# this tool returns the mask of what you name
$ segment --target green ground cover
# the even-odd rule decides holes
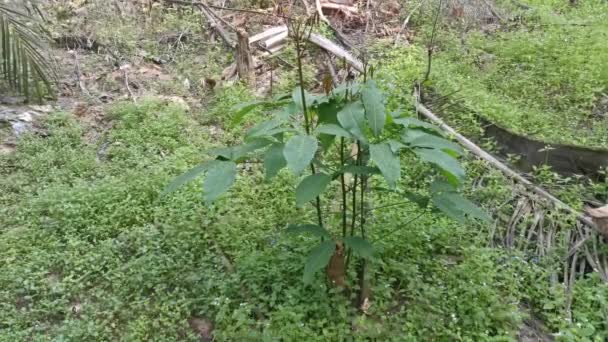
[[[222,123],[216,119],[242,97],[242,89],[227,89],[206,114],[189,116],[181,108],[156,102],[116,105],[111,116],[113,125],[103,140],[92,143],[83,138],[84,129],[65,114],[53,114],[47,122],[49,137],[24,137],[13,155],[0,157],[0,218],[0,340],[115,340],[197,340],[187,322],[193,317],[202,317],[214,323],[216,340],[246,339],[251,340],[336,340],[356,338],[465,340],[514,339],[526,314],[519,306],[526,301],[548,302],[544,312],[555,320],[551,327],[570,333],[592,332],[599,323],[591,313],[595,305],[580,307],[582,326],[565,325],[559,315],[560,289],[549,290],[547,282],[534,283],[535,277],[544,277],[542,269],[504,251],[485,247],[484,226],[457,223],[431,211],[407,226],[417,206],[405,203],[374,218],[371,237],[381,254],[373,266],[373,303],[367,316],[359,313],[346,298],[318,279],[311,287],[301,284],[302,260],[315,239],[291,237],[283,233],[286,223],[311,216],[310,210],[294,209],[293,176],[283,172],[274,183],[264,183],[262,173],[255,166],[245,171],[252,176],[239,177],[235,188],[213,208],[203,205],[197,182],[162,201],[158,196],[166,184],[181,171],[201,161],[204,149],[239,138],[227,130],[219,140],[211,136],[209,122]],[[475,198],[487,204],[509,195],[511,189],[501,184],[499,175],[492,173],[496,186],[477,191]],[[411,163],[402,185],[423,188],[428,167]],[[588,296],[599,296],[605,287],[590,287],[581,292]],[[479,163],[468,164],[473,176],[483,168]],[[389,196],[375,199],[379,205],[395,200]],[[302,239],[295,246],[292,239]]]
[[[578,6],[570,6],[567,1],[526,1],[532,8],[524,10],[513,6],[508,1],[502,4],[511,19],[491,34],[476,29],[464,34],[450,29],[441,30],[438,35],[440,50],[436,56],[432,85],[442,94],[451,94],[468,108],[513,131],[549,142],[599,147],[608,147],[608,117],[607,113],[608,73],[608,2],[597,0],[579,2]]]
[[[235,188],[213,206],[204,206],[198,181],[161,200],[158,195],[174,177],[205,159],[205,149],[240,141],[241,128],[228,124],[232,106],[251,97],[242,87],[227,87],[204,95],[211,104],[201,111],[184,112],[183,108],[152,99],[139,104],[116,103],[105,118],[108,129],[93,133],[69,114],[55,112],[43,124],[49,136],[25,135],[12,155],[0,155],[0,341],[87,340],[201,340],[189,323],[196,317],[213,323],[215,340],[434,340],[497,341],[514,340],[530,314],[540,319],[560,339],[601,341],[607,339],[608,288],[593,272],[578,280],[573,291],[572,323],[564,315],[564,288],[550,285],[550,276],[562,264],[558,257],[540,261],[515,252],[487,247],[490,225],[457,223],[431,210],[409,223],[420,211],[414,203],[406,203],[375,215],[369,231],[380,256],[372,263],[373,295],[368,315],[355,309],[350,299],[324,283],[320,274],[312,285],[302,284],[303,261],[316,239],[283,234],[286,224],[315,216],[310,209],[296,209],[292,190],[296,180],[285,171],[271,183],[265,182],[261,169],[254,163],[241,169]],[[529,2],[538,9],[524,13],[524,24],[500,34],[501,40],[473,34],[467,39],[470,54],[455,58],[462,48],[448,31],[439,41],[444,49],[437,55],[431,84],[442,92],[463,89],[456,95],[473,111],[481,111],[516,130],[555,141],[603,146],[598,127],[587,128],[589,133],[575,135],[574,125],[584,125],[598,89],[605,89],[606,73],[596,64],[581,61],[587,51],[605,51],[606,46],[586,29],[605,33],[601,1],[582,2],[577,9],[541,0]],[[381,50],[384,60],[377,72],[382,87],[390,91],[389,108],[409,108],[411,85],[422,76],[425,64],[422,40],[409,48]],[[467,160],[468,196],[491,212],[511,196],[512,187],[501,175],[477,161]],[[428,180],[429,166],[404,160],[406,168],[400,185],[422,193]],[[524,29],[555,20],[590,18],[599,18],[594,26],[555,25],[533,29]],[[570,203],[580,206],[580,192],[589,190],[578,184],[560,193]],[[174,69],[181,74],[199,68],[197,62],[180,63],[178,54]],[[485,54],[494,56],[485,73],[478,77],[478,59]],[[559,45],[564,34],[591,43],[586,51],[581,44]],[[464,127],[468,118],[449,117],[462,130],[476,130],[480,127]],[[372,199],[378,206],[397,200],[389,195]],[[547,170],[545,182],[559,186],[560,180]],[[573,60],[554,57],[566,47]],[[527,56],[541,54],[541,64],[531,64]],[[515,38],[533,41],[535,50]],[[504,70],[520,68],[514,78]],[[199,70],[197,76],[205,77],[209,71]],[[547,96],[529,96],[538,90]],[[513,209],[509,204],[501,209],[507,213]]]

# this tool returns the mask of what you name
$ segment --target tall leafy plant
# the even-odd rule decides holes
[[[40,98],[51,90],[51,85],[54,74],[49,58],[42,53],[46,51],[43,41],[44,31],[35,21],[33,16],[28,13],[32,10],[25,6],[27,2],[5,1],[0,7],[0,50],[2,78],[10,89],[24,95],[29,99],[33,92]]]
[[[299,178],[294,194],[295,206],[302,207],[313,204],[316,215],[314,222],[295,222],[287,228],[287,232],[298,234],[310,234],[319,237],[319,243],[311,249],[304,266],[303,280],[307,283],[313,281],[315,273],[325,268],[328,280],[339,286],[346,287],[346,270],[354,257],[358,256],[358,276],[360,284],[360,299],[363,304],[368,295],[367,264],[374,256],[374,247],[368,238],[371,227],[368,222],[371,210],[367,201],[375,190],[391,191],[417,202],[424,210],[431,203],[454,219],[463,220],[468,218],[487,219],[486,213],[458,193],[457,188],[466,174],[457,158],[462,152],[460,146],[445,138],[437,127],[401,113],[389,113],[385,106],[385,97],[375,81],[365,74],[361,83],[352,82],[330,90],[325,94],[312,94],[298,86],[291,94],[264,101],[257,101],[241,105],[234,115],[235,122],[240,122],[245,115],[260,106],[273,110],[268,120],[262,122],[245,133],[242,145],[215,149],[209,153],[212,159],[199,165],[175,179],[165,190],[165,194],[173,191],[201,174],[205,174],[203,185],[205,202],[212,202],[229,189],[236,179],[238,164],[253,159],[261,160],[268,181],[285,168]],[[435,167],[437,174],[428,198],[420,199],[399,186],[403,168],[402,161],[405,154],[413,155]],[[304,50],[303,42],[307,26],[297,22],[291,29],[296,47],[300,84],[302,84],[302,61]],[[340,202],[341,213],[339,224],[326,223],[327,216],[323,210],[322,197]]]

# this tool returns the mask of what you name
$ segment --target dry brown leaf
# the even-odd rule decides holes
[[[204,318],[193,317],[189,320],[189,324],[192,329],[200,336],[200,341],[205,342],[213,340],[213,330],[214,328],[212,322]]]
[[[336,246],[335,252],[331,258],[326,271],[328,278],[333,285],[346,289],[345,274],[344,248],[343,243],[338,242]]]
[[[171,80],[172,77],[164,72],[160,67],[153,65],[149,66],[144,66],[139,68],[138,71],[139,74],[145,77],[152,78],[156,78],[157,80],[166,81]]]

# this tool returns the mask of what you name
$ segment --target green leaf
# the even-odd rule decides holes
[[[193,180],[202,173],[206,171],[209,166],[210,162],[204,162],[187,171],[176,178],[163,190],[160,196],[164,196],[173,192],[177,190],[187,183]]]
[[[320,103],[326,102],[329,100],[324,97],[311,94],[304,90],[305,97],[306,101],[306,105],[309,109]],[[301,89],[299,86],[295,87],[292,93],[292,99],[294,103],[295,103],[299,110],[303,110],[302,103]]]
[[[302,224],[298,225],[289,225],[286,232],[290,234],[298,234],[309,233],[321,238],[331,239],[330,233],[324,228],[317,225],[311,224]]]
[[[387,182],[390,187],[394,188],[398,179],[400,178],[400,161],[398,157],[393,153],[389,144],[387,143],[382,143],[380,144],[370,145],[370,157],[372,161],[374,161],[380,170]]]
[[[378,136],[381,132],[386,122],[386,113],[383,101],[383,96],[381,92],[378,88],[374,80],[370,80],[365,83],[362,92],[362,98],[368,123],[374,134],[374,135]]]
[[[445,152],[452,152],[457,155],[463,153],[463,149],[457,144],[444,138],[434,135],[419,131],[413,130],[408,130],[402,138],[408,144],[413,147],[430,148],[439,150],[443,150]]]
[[[242,103],[235,106],[232,109],[234,112],[231,122],[232,125],[238,124],[242,121],[245,116],[255,109],[259,107],[263,107],[266,109],[271,109],[282,106],[290,102],[288,95],[287,98],[281,97],[275,97],[274,101],[260,100],[255,100]]]
[[[351,248],[355,253],[362,257],[366,259],[370,259],[373,257],[374,251],[372,246],[370,242],[358,236],[351,236],[344,238],[343,242],[347,246]]]
[[[248,139],[268,135],[268,132],[273,130],[285,122],[276,118],[271,120],[265,121],[255,126],[246,132],[245,139]]]
[[[338,124],[337,115],[341,106],[339,102],[335,100],[330,100],[329,102],[323,103],[318,106],[316,110],[318,118],[318,123]]]
[[[435,185],[436,181],[433,185],[434,192],[431,199],[437,208],[450,217],[460,222],[464,222],[468,216],[468,218],[476,218],[486,222],[490,222],[491,218],[488,214],[472,202],[462,196],[454,190],[448,190],[451,188],[449,184],[441,182],[440,186]]]
[[[392,152],[397,154],[399,151],[400,150],[406,146],[402,143],[398,141],[391,139],[386,142],[390,145],[390,147]]]
[[[287,165],[286,161],[283,154],[284,144],[276,143],[268,148],[264,156],[264,167],[266,171],[266,179],[269,180],[278,174],[279,171]]]
[[[203,183],[204,197],[203,195],[204,201],[208,203],[212,202],[229,189],[236,179],[237,167],[235,163],[231,161],[223,161],[215,160],[210,164],[205,178]]]
[[[308,176],[301,181],[297,187],[295,192],[296,196],[296,205],[300,207],[319,196],[326,188],[330,184],[332,177],[326,174],[322,173],[317,173]]]
[[[263,105],[268,103],[267,101],[259,100],[255,100],[236,105],[232,109],[234,112],[232,120],[231,119],[232,124],[236,124],[240,123],[247,114],[256,108]]]
[[[305,284],[311,283],[316,272],[324,268],[329,262],[331,258],[335,251],[336,247],[335,242],[330,240],[322,242],[314,248],[311,251],[308,256],[304,267],[304,271],[303,280]]]
[[[285,145],[283,153],[288,166],[294,174],[298,175],[310,164],[318,148],[318,144],[317,140],[309,136],[295,135]]]
[[[363,131],[365,116],[365,111],[363,106],[361,102],[356,101],[347,104],[340,112],[339,110],[337,117],[340,124],[344,129],[351,133],[359,140],[363,142],[367,142]]]
[[[351,138],[352,136],[350,133],[341,127],[337,125],[333,124],[323,124],[316,128],[315,132],[318,134],[326,134],[334,136],[342,137],[347,138]]]
[[[298,108],[296,104],[292,101],[289,102],[289,103],[285,105],[281,108],[277,110],[273,113],[273,117],[276,119],[284,122],[290,120],[291,116],[298,113]]]
[[[0,66],[2,73],[1,78],[6,81],[7,88],[23,95],[29,100],[32,86],[37,90],[42,90],[43,85],[52,95],[52,83],[57,82],[56,67],[49,57],[49,51],[43,43],[45,36],[51,34],[45,30],[41,22],[36,21],[28,9],[27,13],[20,11],[28,7],[17,7],[20,3],[24,4],[24,1],[4,1],[0,6]]]
[[[245,157],[250,153],[257,150],[265,147],[272,143],[272,140],[266,139],[256,138],[244,145],[238,146],[218,148],[211,149],[207,153],[212,156],[220,156],[227,160],[237,161]]]
[[[343,83],[343,84],[333,89],[332,93],[337,97],[343,97],[346,93],[348,91],[353,94],[357,94],[360,90],[362,86],[358,83]]]
[[[457,184],[461,182],[465,175],[465,171],[457,160],[448,154],[440,150],[432,149],[425,149],[417,148],[413,150],[418,156],[422,160],[431,163],[435,165],[445,172],[448,179],[452,184]]]
[[[421,128],[438,134],[443,135],[442,130],[438,127],[434,125],[418,119],[411,117],[407,117],[405,118],[396,118],[393,120],[396,124],[400,124],[406,128],[413,127]]]

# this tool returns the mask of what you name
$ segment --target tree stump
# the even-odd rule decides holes
[[[255,75],[253,59],[251,53],[249,43],[249,37],[246,31],[242,29],[237,29],[237,46],[236,55],[237,73],[240,79],[249,85],[255,84]]]
[[[608,205],[598,208],[587,208],[586,212],[590,215],[595,223],[596,223],[598,232],[605,237],[608,238]]]

